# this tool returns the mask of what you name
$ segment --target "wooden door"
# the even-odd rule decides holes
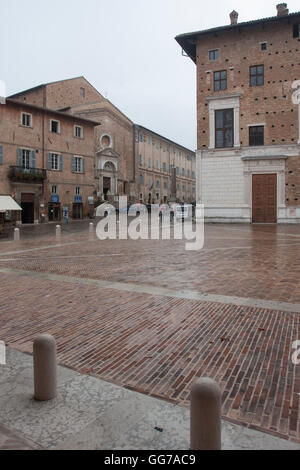
[[[255,174],[252,178],[252,223],[276,223],[277,219],[277,174]]]

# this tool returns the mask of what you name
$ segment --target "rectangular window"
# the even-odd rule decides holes
[[[47,156],[47,169],[51,170],[62,171],[63,167],[62,155],[54,153],[48,153]]]
[[[264,66],[262,65],[258,65],[260,66],[251,66],[250,69],[250,86],[260,86],[264,85]]]
[[[72,159],[72,172],[77,173],[84,173],[85,171],[85,166],[84,159],[81,157],[75,157],[75,155]]]
[[[249,146],[259,146],[264,145],[264,126],[253,126],[249,127]]]
[[[142,155],[139,155],[138,157],[138,161],[139,165],[142,165]]]
[[[226,90],[227,88],[227,71],[225,70],[221,71],[214,72],[214,91]]]
[[[168,189],[168,182],[164,182],[164,189]]]
[[[29,169],[30,167],[30,150],[22,149],[22,168],[25,169]]]
[[[298,38],[299,36],[299,24],[294,24],[293,27],[293,38]]]
[[[185,176],[185,170],[186,169],[182,168],[182,176]]]
[[[81,126],[74,126],[74,134],[76,138],[83,138],[83,127]]]
[[[53,194],[57,194],[57,185],[52,185],[51,193]]]
[[[51,154],[51,169],[54,170],[58,170],[59,168],[59,155],[57,154]]]
[[[156,182],[156,187],[159,188],[160,186],[160,182],[158,179]]]
[[[139,177],[139,184],[143,185],[144,183],[144,178],[143,174],[140,174]]]
[[[60,122],[56,120],[50,120],[50,131],[54,133],[60,133]]]
[[[28,127],[32,127],[32,115],[27,113],[21,113],[21,122],[22,126]]]
[[[261,43],[261,50],[267,50],[267,43]]]
[[[179,167],[176,167],[176,175],[179,175]]]
[[[209,60],[212,61],[217,60],[219,57],[219,50],[217,49],[215,50],[210,50],[209,53]]]
[[[195,173],[196,172],[192,171],[192,178],[195,179]]]
[[[163,162],[163,171],[166,172],[167,170],[167,166],[166,162]]]
[[[222,110],[215,110],[215,147],[220,148],[233,147],[233,109],[226,109]]]
[[[151,158],[148,158],[148,168],[151,168]]]
[[[80,195],[81,193],[81,188],[77,186],[76,188],[75,186],[75,195]]]
[[[0,146],[0,165],[3,165],[4,159],[3,146]]]
[[[189,179],[190,175],[190,170],[188,168],[187,172],[187,176]]]
[[[159,169],[159,162],[160,161],[156,160],[156,169]]]
[[[80,95],[81,97],[85,97],[85,88],[81,87],[80,88]]]

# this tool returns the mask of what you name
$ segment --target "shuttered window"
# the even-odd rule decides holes
[[[85,161],[83,157],[78,157],[74,156],[73,158],[72,156],[72,172],[75,173],[84,173],[85,171]]]
[[[48,153],[47,156],[47,168],[50,170],[62,171],[63,169],[63,160],[62,155],[53,153]]]
[[[17,154],[17,165],[22,169],[35,169],[36,167],[36,152],[35,150],[23,149],[18,149]]]

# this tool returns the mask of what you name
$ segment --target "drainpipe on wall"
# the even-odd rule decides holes
[[[45,112],[43,112],[42,119],[42,167],[45,171],[46,170],[45,165]],[[41,221],[45,221],[46,216],[45,211],[46,202],[45,199],[45,186],[46,180],[42,180],[42,201],[44,205],[43,210],[44,214],[44,218],[41,218]],[[43,107],[45,110],[46,106],[46,89],[44,86],[43,93]],[[39,206],[39,216],[41,212]]]

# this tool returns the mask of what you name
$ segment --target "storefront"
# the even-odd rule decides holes
[[[50,201],[48,204],[48,220],[51,221],[60,221],[61,219],[61,208],[59,200],[59,195],[51,195],[50,200]]]
[[[75,196],[72,210],[72,218],[75,219],[82,219],[83,217],[83,209],[82,196]]]
[[[2,233],[6,220],[10,220],[11,218],[11,211],[21,211],[22,209],[15,201],[10,195],[0,195],[0,234]]]

